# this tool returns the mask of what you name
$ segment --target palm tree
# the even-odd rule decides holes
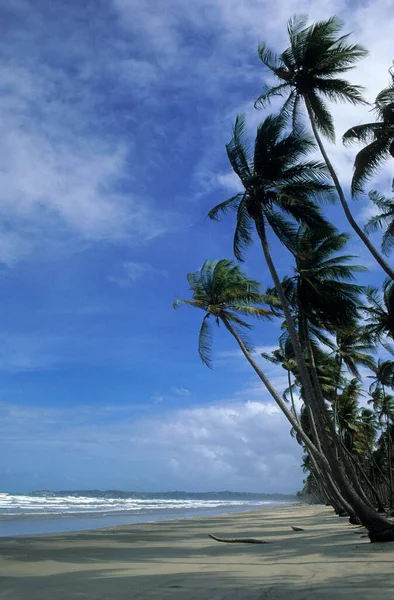
[[[297,371],[297,363],[291,341],[288,335],[284,336],[282,335],[279,340],[279,348],[269,353],[262,352],[261,355],[264,359],[269,361],[276,365],[280,365],[286,371],[287,375],[288,387],[283,396],[285,400],[288,393],[290,396],[291,404],[291,408],[295,417],[299,422],[299,418],[295,404],[294,395],[294,388],[295,384],[292,380],[292,375],[296,375]]]
[[[375,375],[370,377],[374,379],[370,386],[371,399],[368,403],[372,403],[380,423],[385,422],[386,428],[387,450],[387,458],[390,487],[390,507],[393,507],[394,498],[393,494],[394,490],[393,486],[392,463],[391,430],[392,423],[394,419],[394,396],[386,393],[386,387],[394,387],[394,362],[390,360],[384,361],[380,359],[375,371]]]
[[[288,241],[295,232],[294,226],[287,218],[318,228],[329,227],[313,201],[313,197],[326,196],[331,188],[323,178],[326,172],[324,165],[315,161],[306,161],[305,156],[313,146],[313,142],[298,127],[289,133],[285,133],[286,122],[283,115],[267,117],[258,129],[254,147],[253,159],[247,145],[243,117],[236,118],[232,141],[225,147],[231,164],[245,190],[210,210],[209,216],[216,220],[221,212],[237,211],[237,219],[234,240],[234,251],[237,258],[242,259],[242,251],[252,242],[252,233],[255,228],[283,311],[289,335],[293,346],[307,405],[314,411],[321,439],[324,444],[324,455],[305,437],[305,443],[325,470],[333,474],[341,492],[369,530],[371,540],[393,539],[394,527],[371,509],[354,490],[337,460],[337,454],[326,428],[326,422],[320,402],[313,388],[291,311],[272,258],[267,237],[267,227],[271,228],[278,237],[284,236]],[[265,376],[251,358],[240,338],[236,339],[244,355],[262,381]],[[276,400],[281,402],[294,429],[302,430],[279,396]]]
[[[394,340],[394,282],[388,279],[383,283],[383,293],[381,294],[377,289],[370,287],[366,289],[366,295],[369,305],[363,308],[366,318],[367,324],[365,327],[366,334],[369,335],[372,341],[381,340],[383,336],[388,336]]]
[[[324,179],[326,170],[323,164],[315,161],[306,161],[305,156],[313,146],[313,141],[299,129],[285,134],[286,121],[282,116],[268,116],[259,127],[255,140],[253,157],[248,149],[244,119],[238,115],[233,132],[233,138],[226,147],[231,166],[243,185],[244,191],[218,205],[209,212],[209,218],[218,219],[220,213],[236,211],[237,216],[233,247],[236,258],[242,261],[244,249],[251,243],[253,228],[258,235],[269,270],[282,307],[296,358],[307,394],[311,395],[311,389],[308,385],[309,376],[303,361],[302,353],[290,310],[274,264],[271,255],[267,237],[267,226],[281,239],[285,237],[288,241],[296,231],[288,218],[319,228],[329,227],[311,198],[325,196],[329,193],[331,188]]]
[[[345,234],[340,234],[332,230],[314,229],[301,226],[296,235],[292,237],[286,245],[295,257],[294,276],[288,279],[288,289],[292,281],[298,309],[311,325],[333,332],[343,329],[355,322],[358,316],[359,297],[363,287],[353,283],[356,273],[366,270],[360,265],[347,264],[355,257],[348,255],[336,255],[342,251],[349,240],[349,236]]]
[[[333,232],[333,227],[328,224],[313,201],[313,198],[326,197],[331,190],[325,179],[326,169],[324,165],[316,161],[308,161],[305,157],[314,144],[313,140],[298,128],[294,129],[290,133],[286,133],[286,121],[283,115],[275,116],[270,115],[258,127],[253,154],[249,148],[243,116],[237,117],[233,131],[233,138],[226,147],[231,166],[243,185],[244,191],[214,207],[209,213],[210,218],[217,219],[221,213],[236,211],[237,215],[233,246],[235,256],[239,260],[243,260],[243,251],[252,241],[252,234],[254,228],[260,241],[267,266],[270,272],[280,304],[283,310],[287,328],[297,361],[301,383],[304,389],[306,405],[311,406],[315,401],[315,395],[288,302],[271,256],[267,235],[267,227],[288,245],[297,232],[293,221],[298,221],[316,229],[324,229]],[[323,416],[316,414],[315,418],[321,420],[320,430],[324,431]]]
[[[212,319],[216,325],[222,323],[235,339],[241,351],[292,426],[310,451],[317,456],[321,462],[325,464],[325,459],[320,454],[309,438],[304,432],[299,423],[261,369],[252,357],[252,347],[245,335],[245,330],[250,330],[251,326],[244,317],[253,317],[263,319],[270,319],[274,314],[271,310],[264,308],[261,304],[269,302],[275,304],[275,300],[261,293],[259,283],[246,277],[237,265],[226,259],[216,261],[205,261],[202,267],[199,271],[187,275],[188,280],[192,294],[192,300],[175,300],[174,309],[184,304],[203,310],[204,314],[199,334],[198,349],[201,359],[207,366],[211,367],[211,347],[213,338],[210,323]]]
[[[336,334],[336,346],[334,350],[336,359],[338,363],[339,374],[342,368],[342,364],[344,364],[353,377],[360,379],[359,365],[373,370],[375,366],[375,361],[372,355],[376,350],[376,346],[365,334],[365,330],[357,326],[350,328],[348,326],[344,329],[338,330]]]
[[[354,449],[355,438],[359,427],[359,398],[361,395],[362,389],[362,385],[357,378],[353,378],[343,390],[337,401],[336,412],[340,437],[349,451],[353,451]]]
[[[332,143],[335,139],[334,123],[325,101],[346,101],[354,104],[365,104],[360,86],[353,85],[337,76],[354,68],[357,61],[367,55],[367,51],[360,45],[348,43],[348,35],[340,35],[343,25],[336,17],[307,26],[307,19],[302,16],[294,16],[288,23],[289,46],[278,56],[268,49],[265,43],[260,44],[258,51],[261,60],[265,66],[275,77],[277,83],[272,86],[265,85],[255,104],[263,106],[277,96],[286,97],[282,110],[283,115],[292,117],[293,126],[297,125],[301,101],[305,106],[315,138],[333,181],[340,201],[348,221],[354,230],[389,277],[394,280],[394,271],[386,262],[353,218],[337,175],[323,144],[320,134],[324,135]]]
[[[388,255],[394,244],[394,198],[387,198],[375,189],[369,193],[369,198],[375,205],[380,212],[369,219],[364,228],[366,233],[372,233],[380,229],[384,228],[381,247],[383,252]],[[394,181],[393,179],[392,190],[394,194]]]
[[[353,195],[361,193],[365,183],[379,168],[383,160],[387,160],[390,156],[394,158],[394,77],[392,74],[392,81],[389,86],[380,92],[376,98],[375,102],[374,111],[377,117],[377,121],[359,125],[351,128],[344,134],[343,139],[344,143],[361,142],[368,144],[357,155],[355,160],[354,171],[352,182],[352,191]]]

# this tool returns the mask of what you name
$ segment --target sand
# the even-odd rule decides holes
[[[368,539],[361,537],[360,530],[335,516],[329,508],[304,505],[224,516],[118,527],[72,534],[59,534],[0,539],[0,598],[10,600],[138,600],[142,599],[157,600],[351,600],[394,600],[394,544],[370,544]],[[225,544],[208,539],[208,533],[230,537],[258,537],[271,543],[263,545]],[[290,525],[303,527],[305,531],[293,532]]]

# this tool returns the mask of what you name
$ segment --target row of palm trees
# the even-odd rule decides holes
[[[392,398],[387,390],[394,387],[394,361],[375,361],[376,349],[381,347],[390,352],[387,340],[394,337],[394,271],[352,215],[345,194],[321,138],[335,139],[334,124],[326,100],[365,103],[361,87],[339,78],[368,53],[362,46],[350,43],[347,35],[341,35],[342,24],[335,18],[309,25],[304,17],[293,17],[288,24],[289,46],[278,56],[261,43],[258,53],[264,65],[276,79],[274,85],[266,85],[256,102],[256,106],[264,106],[275,96],[284,97],[280,113],[268,115],[258,127],[253,146],[249,143],[244,116],[237,116],[232,137],[226,148],[231,167],[243,186],[241,192],[211,209],[208,216],[216,221],[225,214],[235,214],[233,252],[238,262],[244,261],[246,248],[256,239],[260,244],[265,264],[273,283],[272,288],[263,291],[259,282],[252,280],[231,260],[206,261],[200,270],[187,276],[192,294],[191,300],[177,300],[174,305],[188,304],[204,311],[199,337],[199,352],[204,364],[211,366],[212,325],[221,324],[230,333],[253,370],[287,419],[297,440],[305,450],[304,466],[310,473],[305,484],[309,490],[332,505],[338,514],[348,514],[352,523],[361,522],[368,530],[371,541],[394,541],[394,526],[384,513],[385,504],[393,504],[392,459]],[[377,97],[378,122],[354,127],[345,134],[345,140],[363,141],[367,144],[357,155],[352,186],[353,195],[360,193],[369,176],[377,170],[383,160],[394,154],[394,77],[392,84]],[[320,207],[321,201],[335,201],[337,196],[351,226],[388,277],[381,292],[358,284],[357,276],[364,268],[352,262],[355,257],[343,253],[350,237],[340,232],[326,219]],[[289,388],[282,393],[275,389],[253,351],[248,335],[252,318],[281,321],[282,332],[277,351],[263,358],[280,364],[287,372]],[[373,191],[371,199],[381,212],[369,224],[370,231],[384,226],[382,248],[387,254],[394,240],[393,202]],[[292,259],[292,274],[280,279],[269,241],[277,238]],[[359,408],[364,386],[362,375],[366,369],[374,378],[370,391],[373,411]],[[308,116],[313,136],[302,125],[303,111]],[[321,151],[322,161],[310,157],[317,148]]]

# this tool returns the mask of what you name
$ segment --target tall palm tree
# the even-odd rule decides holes
[[[274,116],[270,115],[258,127],[253,150],[249,148],[243,116],[237,117],[233,131],[233,137],[226,147],[229,160],[234,172],[239,178],[244,190],[213,208],[209,213],[209,218],[218,219],[220,214],[235,211],[237,215],[233,246],[235,256],[239,260],[243,260],[243,252],[252,241],[253,229],[257,233],[274,286],[285,317],[286,324],[297,362],[307,405],[313,405],[315,396],[292,314],[271,255],[267,234],[267,228],[287,244],[296,233],[294,222],[301,222],[317,229],[334,230],[322,216],[313,199],[328,196],[332,189],[325,179],[326,169],[322,163],[305,159],[306,155],[314,146],[313,140],[298,128],[288,133],[286,129],[286,120],[283,115]],[[322,420],[320,428],[323,432],[324,425]],[[322,415],[316,415],[316,419],[322,419]]]
[[[376,190],[374,190],[369,193],[369,198],[380,212],[371,217],[366,224],[364,229],[367,234],[372,233],[380,229],[384,229],[381,246],[384,253],[388,255],[394,244],[394,197],[389,199]],[[392,190],[394,194],[394,181],[393,179]]]
[[[364,104],[361,87],[351,84],[338,76],[353,68],[359,59],[367,55],[366,49],[359,45],[347,43],[349,35],[340,35],[343,26],[342,22],[335,17],[308,26],[306,17],[296,15],[288,23],[289,46],[279,55],[274,54],[263,42],[259,47],[259,56],[264,65],[274,76],[276,81],[273,86],[265,85],[255,104],[263,106],[277,96],[286,97],[281,113],[292,118],[293,126],[298,123],[300,106],[302,101],[307,112],[315,138],[333,181],[340,201],[348,221],[354,230],[389,277],[394,280],[394,271],[386,262],[353,217],[338,177],[325,149],[320,133],[330,141],[336,140],[333,120],[325,101],[345,101],[354,104]]]
[[[343,140],[345,144],[353,142],[362,142],[367,144],[357,155],[355,160],[354,171],[352,182],[352,191],[353,195],[359,194],[363,189],[364,184],[373,174],[377,172],[383,161],[394,156],[394,77],[392,74],[392,81],[389,86],[380,92],[376,98],[374,107],[374,111],[377,117],[377,121],[351,127],[344,135]]]
[[[226,259],[216,261],[205,261],[202,267],[199,271],[187,275],[188,280],[192,294],[192,300],[175,300],[174,309],[184,304],[200,309],[205,313],[202,322],[199,335],[198,348],[199,354],[202,360],[207,366],[211,366],[211,347],[213,338],[210,324],[211,320],[217,325],[222,324],[236,340],[241,351],[292,426],[308,448],[323,464],[325,460],[301,427],[298,421],[252,357],[252,346],[245,336],[245,330],[250,330],[251,326],[244,317],[254,317],[262,319],[270,319],[273,315],[272,311],[263,307],[262,304],[276,301],[261,292],[259,283],[246,277],[237,265]]]

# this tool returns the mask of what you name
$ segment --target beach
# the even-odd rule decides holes
[[[76,533],[6,538],[0,540],[0,598],[10,600],[124,600],[161,599],[190,600],[343,600],[352,598],[390,600],[394,597],[394,544],[370,544],[368,538],[362,537],[363,530],[348,524],[347,520],[336,517],[329,507],[297,505],[229,515],[126,526]],[[231,544],[215,542],[208,537],[209,533],[225,537],[254,537],[271,542],[267,544]],[[291,526],[302,527],[303,531],[292,531]]]

